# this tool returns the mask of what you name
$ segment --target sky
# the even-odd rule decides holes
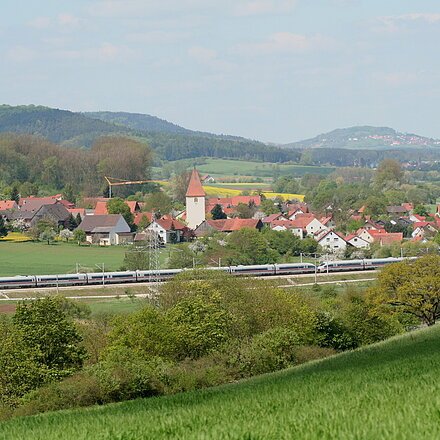
[[[390,126],[400,131],[440,138],[439,108],[440,100],[440,2],[435,0],[70,0],[2,0],[0,18],[0,104],[35,104],[76,111],[122,111],[152,114],[191,129],[242,136],[267,142],[286,143],[310,137],[333,129],[357,125]]]

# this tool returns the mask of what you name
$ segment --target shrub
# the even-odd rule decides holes
[[[167,370],[164,382],[166,394],[173,394],[178,392],[189,391],[197,389],[215,386],[233,381],[236,378],[235,371],[228,366],[229,353],[214,353],[197,359],[187,359],[172,366]]]
[[[275,371],[292,366],[296,363],[296,352],[299,341],[298,335],[293,330],[279,327],[271,329],[261,334],[257,335],[248,342],[240,345],[236,353],[232,355],[231,363],[238,371],[242,378]]]

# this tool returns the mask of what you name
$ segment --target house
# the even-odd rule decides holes
[[[392,205],[394,206],[387,206],[386,208],[387,214],[392,216],[395,217],[404,216],[408,214],[410,212],[403,206],[398,206]]]
[[[413,223],[419,222],[423,222],[427,219],[425,218],[427,217],[416,214],[411,214],[409,218]]]
[[[271,229],[277,231],[282,231],[289,230],[295,235],[302,239],[307,235],[307,231],[306,231],[304,222],[300,221],[292,220],[274,220],[270,225]]]
[[[107,204],[110,199],[106,201],[102,200],[98,200],[96,203],[94,210],[94,214],[97,215],[104,215],[108,214]],[[130,213],[134,214],[141,211],[140,204],[136,201],[124,201],[126,205],[130,208]]]
[[[64,205],[60,203],[57,203],[49,205],[44,205],[35,213],[30,221],[30,227],[36,226],[39,221],[44,219],[49,220],[56,224],[58,228],[65,228],[70,217],[70,213]]]
[[[81,220],[85,217],[86,213],[86,209],[82,208],[67,208],[68,212],[76,219],[78,215],[81,217]]]
[[[249,219],[231,218],[233,219],[209,220],[205,220],[202,224],[198,226],[194,232],[196,236],[201,236],[206,235],[212,232],[216,231],[228,233],[240,230],[244,228],[250,228],[260,230],[263,228],[263,224],[261,220],[257,219]]]
[[[144,218],[147,223],[151,223],[154,215],[153,214],[152,212],[136,212],[134,216],[134,218],[133,222],[136,226],[140,226],[139,225]]]
[[[86,240],[90,243],[94,243],[102,245],[115,245],[132,242],[133,238],[130,227],[124,218],[121,214],[108,214],[106,215],[86,215],[78,228],[82,230],[86,233]]]
[[[318,241],[318,243],[325,251],[335,253],[340,253],[344,252],[347,246],[347,242],[343,236],[337,232],[333,230],[328,230],[318,235],[314,238]]]
[[[324,225],[312,214],[303,214],[296,216],[295,221],[303,225],[306,231],[306,235],[312,236],[322,231],[326,231],[329,229]]]
[[[61,194],[57,194],[57,195],[45,197],[36,197],[32,196],[23,198],[20,199],[18,204],[20,209],[25,209],[29,211],[34,211],[38,210],[41,206],[59,203],[63,204],[67,208],[73,208],[76,206],[71,202],[63,199]]]
[[[349,244],[358,249],[365,249],[369,248],[370,244],[369,242],[358,236],[354,234],[350,234],[352,235],[347,236],[345,240]]]
[[[234,208],[241,204],[245,204],[247,205],[252,204],[258,207],[261,205],[261,196],[235,196],[231,197],[226,197],[222,198],[218,197],[210,198],[207,201],[207,211],[211,211],[216,204],[220,205],[223,209],[228,208]]]
[[[430,239],[434,237],[437,233],[439,228],[438,225],[434,222],[416,222],[413,224],[414,230],[412,234],[412,238],[420,237],[418,238],[425,239]]]
[[[151,231],[157,233],[160,241],[164,244],[171,243],[177,243],[183,241],[185,233],[188,229],[184,224],[173,218],[169,216],[165,216],[159,219],[153,219],[149,226],[144,231]],[[137,234],[136,241],[140,240],[141,234]]]
[[[276,214],[272,214],[263,218],[262,221],[264,225],[270,225],[274,221],[278,220],[279,221],[285,221],[288,219],[281,213],[274,213]]]
[[[391,244],[396,242],[400,243],[403,239],[403,233],[389,233],[384,230],[377,230],[369,229],[371,230],[362,229],[357,232],[357,236],[361,238],[371,244],[374,243],[378,243],[382,246]]]
[[[327,216],[329,217],[323,217],[319,220],[327,229],[331,229],[335,228],[336,225],[334,221],[332,216]]]
[[[295,220],[298,215],[302,215],[306,214],[302,209],[298,208],[293,210],[292,210],[288,212],[287,216],[288,220]]]
[[[0,200],[0,212],[16,210],[20,207],[18,205],[14,200]]]
[[[215,178],[208,174],[206,174],[201,177],[201,180],[204,184],[209,183],[215,183]]]

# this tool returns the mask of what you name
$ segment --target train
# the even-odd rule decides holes
[[[192,269],[163,269],[153,272],[144,270],[112,272],[104,272],[46,275],[35,275],[7,277],[0,277],[0,289],[29,288],[99,285],[148,282],[152,280],[165,281],[184,271]],[[348,260],[330,261],[315,265],[311,263],[294,263],[259,265],[243,265],[206,268],[209,270],[220,271],[236,276],[264,276],[287,275],[353,271],[372,270],[378,269],[388,264],[396,263],[404,260],[404,258],[384,258],[380,259],[370,259]]]

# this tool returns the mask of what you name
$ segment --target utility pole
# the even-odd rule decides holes
[[[147,243],[149,255],[149,276],[150,290],[152,290],[154,295],[158,294],[157,293],[157,289],[159,280],[160,260],[160,241],[158,232],[151,229],[147,231]]]

